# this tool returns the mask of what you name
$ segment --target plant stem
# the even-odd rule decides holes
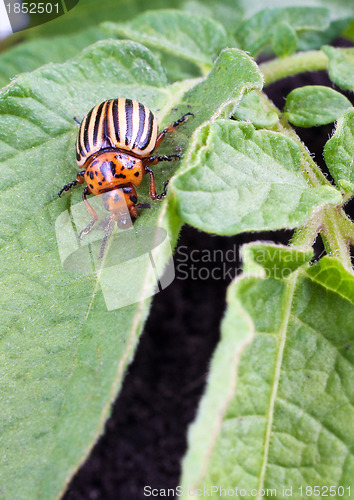
[[[296,246],[304,248],[312,246],[318,233],[320,232],[327,254],[337,257],[347,269],[351,270],[352,268],[349,244],[354,242],[354,225],[339,206],[327,205],[321,207],[313,212],[311,216],[303,226],[296,230],[290,243],[292,246]]]
[[[324,223],[321,235],[327,254],[337,257],[347,269],[351,270],[352,268],[349,244],[350,241],[353,241],[354,235],[354,225],[346,217],[342,210],[338,207],[326,206],[323,211],[324,215]],[[350,225],[350,231],[348,234],[348,222]]]
[[[290,242],[290,246],[296,246],[304,248],[308,247],[312,247],[320,230],[322,226],[322,206],[320,209],[316,210],[312,213],[310,217],[303,226],[296,230]]]
[[[300,52],[291,56],[282,58],[277,58],[269,62],[263,63],[259,67],[264,76],[265,81],[264,84],[266,86],[279,80],[293,75],[309,71],[315,71],[327,69],[328,63],[328,57],[320,50],[314,51]]]
[[[342,204],[338,206],[329,205],[321,206],[314,211],[309,218],[294,234],[290,244],[304,248],[312,246],[318,234],[320,233],[327,253],[336,257],[340,260],[345,268],[352,270],[350,251],[350,244],[354,244],[354,224],[343,211],[342,206],[352,195],[344,194]],[[328,57],[321,51],[310,51],[305,53],[299,53],[289,57],[275,60],[262,64],[260,67],[265,79],[266,86],[280,79],[303,72],[327,69]],[[307,148],[290,125],[285,117],[280,117],[279,122],[273,129],[292,139],[299,147],[301,151],[301,167],[308,184],[315,188],[324,185],[332,186],[312,157]],[[276,112],[280,115],[279,111],[264,93],[260,93],[265,109]]]

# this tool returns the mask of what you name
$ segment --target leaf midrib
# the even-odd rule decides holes
[[[299,270],[293,273],[287,281],[286,297],[284,303],[284,310],[285,312],[284,319],[279,331],[279,341],[277,357],[275,362],[274,381],[270,398],[268,411],[266,416],[267,418],[267,422],[264,445],[264,450],[261,467],[258,487],[258,491],[261,491],[264,487],[265,478],[268,461],[269,451],[274,415],[275,402],[277,397],[280,375],[284,352],[287,330],[291,314],[293,299],[299,272]],[[258,494],[257,499],[258,500],[264,497]]]

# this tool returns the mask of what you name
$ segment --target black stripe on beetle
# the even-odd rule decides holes
[[[93,146],[96,146],[98,137],[98,132],[99,126],[102,120],[102,110],[105,103],[103,101],[98,107],[95,121],[93,129]]]
[[[133,118],[134,120],[133,113],[133,104],[131,100],[130,99],[126,99],[125,106],[126,130],[125,137],[125,145],[129,145],[130,144],[132,140],[133,124]]]
[[[145,120],[145,106],[140,103],[139,104],[138,110],[139,116],[139,126],[136,138],[133,145],[133,149],[139,146],[143,132],[144,128]]]
[[[84,135],[83,140],[84,140],[84,144],[83,144],[87,152],[88,152],[91,150],[89,140],[89,127],[91,119],[91,117],[94,107],[88,114],[85,121],[84,131]]]
[[[119,122],[118,103],[118,99],[115,99],[113,103],[112,112],[112,117],[114,126],[115,134],[115,138],[117,143],[121,142],[120,141],[119,126]]]
[[[79,157],[85,156],[84,150],[83,147],[81,140],[81,133],[83,126],[83,124],[85,120],[84,119],[80,127],[77,139],[77,153],[81,156]]]
[[[141,143],[139,146],[139,147],[142,151],[146,149],[149,144],[151,140],[153,128],[153,123],[154,117],[150,110],[149,112],[148,125],[147,135],[145,140],[142,145]]]

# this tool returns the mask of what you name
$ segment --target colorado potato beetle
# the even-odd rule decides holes
[[[154,174],[150,167],[162,161],[170,161],[180,158],[178,154],[161,156],[152,154],[159,146],[167,133],[174,131],[181,123],[185,122],[190,112],[185,115],[158,134],[158,123],[152,112],[144,105],[134,100],[123,98],[105,100],[93,107],[85,116],[80,124],[76,144],[76,158],[78,166],[83,169],[77,175],[76,179],[62,188],[58,194],[60,198],[62,193],[79,184],[87,183],[83,193],[83,200],[91,216],[91,222],[79,233],[79,238],[91,231],[99,216],[87,200],[87,194],[101,195],[105,209],[111,213],[105,229],[105,236],[101,246],[100,257],[102,257],[106,240],[111,231],[114,220],[121,228],[128,224],[127,215],[134,221],[139,215],[138,209],[151,207],[147,204],[137,204],[138,199],[135,187],[140,185],[145,174],[149,174],[150,178],[149,194],[152,200],[161,200],[166,194],[167,180],[161,194],[156,193]]]

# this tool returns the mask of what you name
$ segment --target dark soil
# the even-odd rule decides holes
[[[225,238],[205,234],[186,226],[183,230],[178,246],[189,255],[193,249],[221,249],[231,257],[236,247],[237,261],[209,263],[187,261],[188,266],[195,264],[194,279],[190,276],[185,280],[185,265],[176,257],[176,279],[168,288],[154,297],[153,306],[134,360],[129,368],[121,392],[106,426],[106,431],[94,448],[89,458],[74,478],[64,499],[69,500],[141,500],[145,498],[143,489],[146,484],[156,488],[176,488],[180,473],[180,463],[186,449],[186,434],[188,426],[194,418],[199,400],[203,392],[210,358],[219,338],[219,326],[225,310],[225,292],[231,276],[215,280],[207,276],[215,266],[230,271],[232,278],[240,264],[238,257],[238,249],[243,243],[257,239],[270,240],[286,244],[292,235],[291,231],[247,235]],[[267,93],[277,106],[282,107],[288,92],[294,87],[311,84],[329,85],[333,87],[324,71],[290,78],[269,87]],[[333,125],[297,131],[314,154],[321,167],[325,168],[322,156],[323,147],[333,129]],[[319,239],[316,243],[317,257],[324,251]],[[354,216],[354,202],[347,207],[347,212]]]

